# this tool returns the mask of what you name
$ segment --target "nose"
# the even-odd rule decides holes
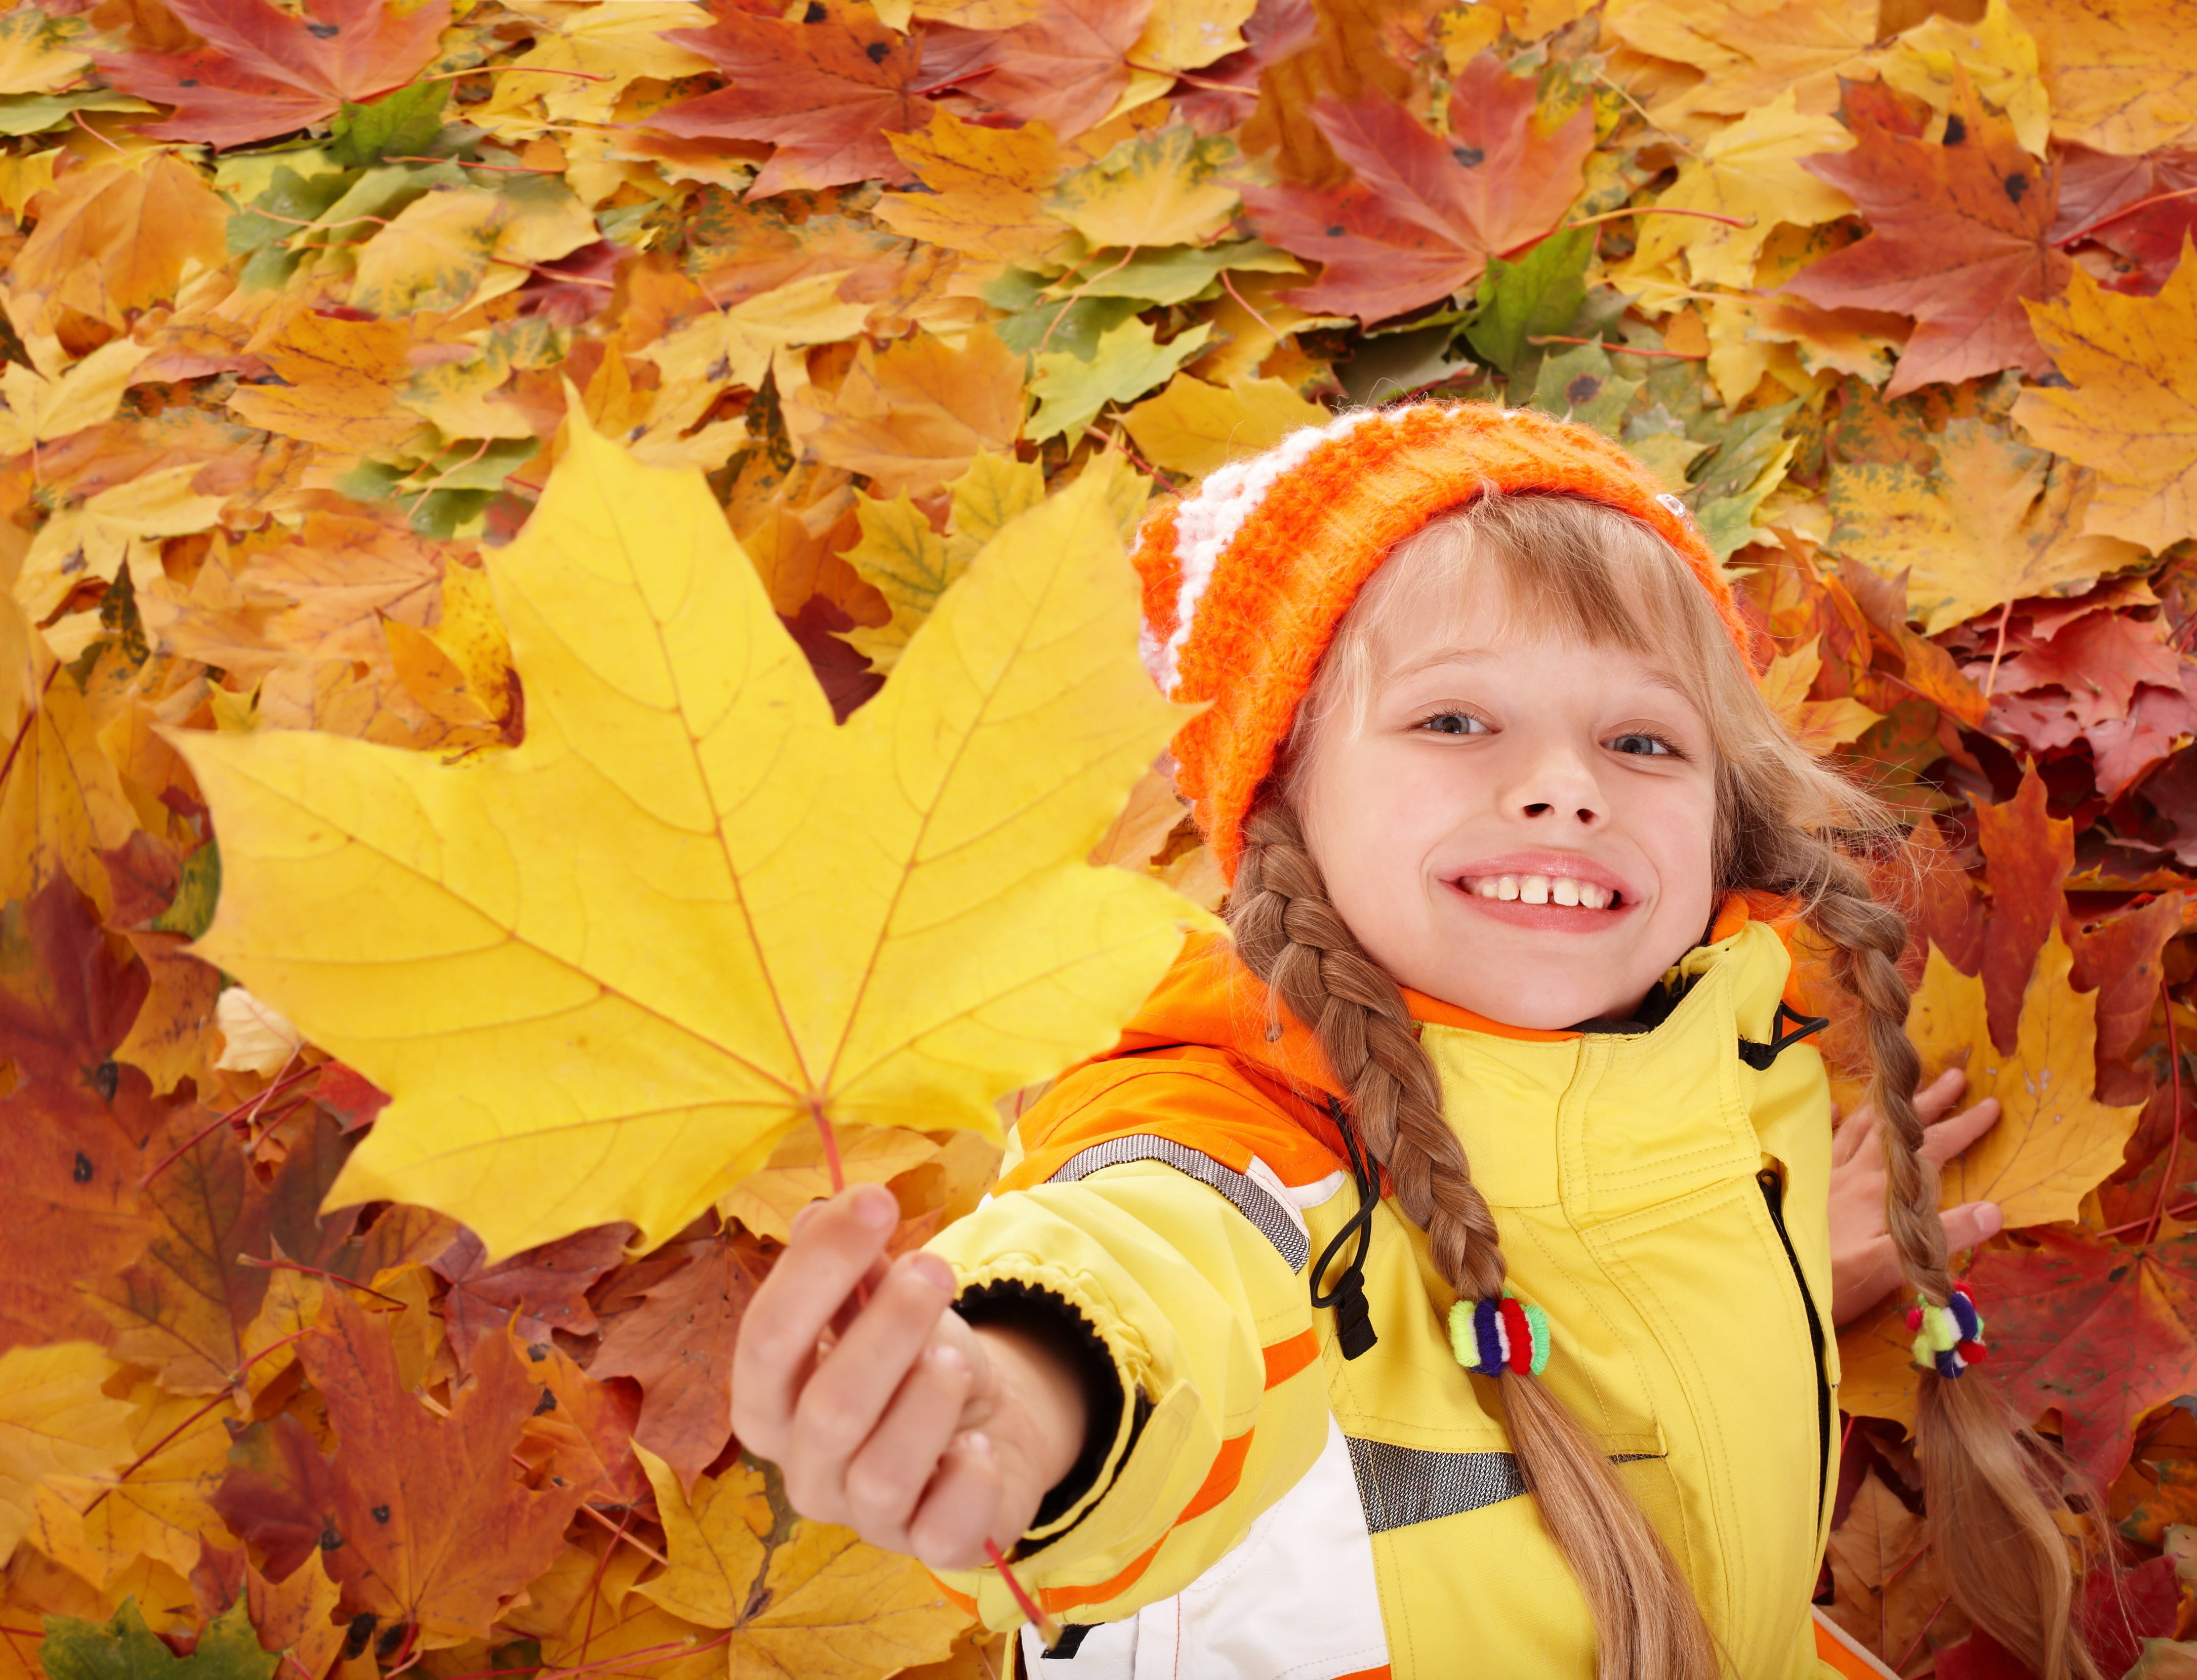
[[[1551,743],[1525,765],[1515,793],[1515,807],[1525,819],[1553,829],[1591,828],[1603,821],[1608,814],[1597,781],[1591,768],[1570,744]]]

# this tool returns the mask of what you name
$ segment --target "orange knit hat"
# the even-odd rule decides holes
[[[1470,501],[1482,490],[1566,492],[1605,503],[1649,524],[1687,560],[1750,663],[1752,634],[1685,505],[1624,451],[1588,427],[1539,413],[1477,403],[1423,403],[1346,413],[1324,426],[1301,429],[1264,454],[1215,470],[1192,496],[1158,511],[1140,530],[1134,560],[1143,581],[1145,661],[1164,693],[1176,701],[1211,704],[1174,738],[1180,784],[1226,875],[1232,879],[1242,843],[1241,827],[1342,618],[1391,547],[1439,513]]]

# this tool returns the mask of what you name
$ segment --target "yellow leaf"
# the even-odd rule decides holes
[[[1255,10],[1257,0],[1156,0],[1144,30],[1126,56],[1131,64],[1168,72],[1197,70],[1245,46],[1241,29]]]
[[[1299,427],[1324,424],[1330,416],[1319,405],[1307,401],[1281,379],[1236,377],[1224,388],[1180,374],[1162,392],[1130,409],[1123,420],[1139,451],[1149,461],[1168,472],[1198,479],[1231,461],[1260,452]]]
[[[217,1007],[217,1022],[223,1039],[223,1049],[216,1066],[219,1069],[273,1076],[287,1067],[301,1050],[303,1041],[295,1026],[278,1011],[238,985],[223,989]]]
[[[383,630],[396,675],[407,692],[427,713],[460,729],[493,733],[496,719],[470,686],[464,671],[432,635],[399,620],[385,621]]]
[[[76,681],[65,670],[55,673],[36,695],[36,712],[20,729],[14,765],[0,789],[0,902],[24,896],[57,874],[66,874],[94,899],[103,913],[112,908],[113,895],[100,852],[126,844],[137,821],[112,763],[99,745],[94,723]]]
[[[812,1127],[795,1130],[780,1144],[765,1167],[736,1185],[718,1204],[722,1216],[737,1219],[756,1236],[782,1243],[790,1241],[790,1220],[804,1205],[833,1193],[820,1133]],[[847,1183],[884,1183],[941,1156],[941,1145],[921,1134],[896,1127],[865,1127],[850,1133],[840,1147],[842,1169]]]
[[[798,400],[813,415],[811,440],[819,456],[830,464],[868,475],[882,494],[928,487],[962,473],[981,451],[1006,449],[1019,434],[1026,403],[1022,358],[1006,348],[988,325],[972,328],[959,349],[924,333],[878,353],[864,340],[837,392],[810,387]]]
[[[1216,177],[1229,148],[1226,142],[1202,139],[1185,124],[1178,123],[1116,145],[1104,159],[1064,177],[1047,201],[1052,211],[1075,229],[1092,248],[1201,244],[1221,232],[1238,204],[1235,188]]]
[[[2085,515],[2105,492],[2097,478],[2068,461],[2055,460],[1979,418],[1949,420],[1938,440],[1939,469],[1923,473],[1909,463],[1853,462],[1833,466],[1827,496],[1835,523],[1825,549],[1858,560],[1887,577],[1910,570],[1908,588],[1911,609],[1931,635],[2016,598],[2078,593],[2096,579],[2142,561],[2142,551],[2117,537],[2085,534]]]
[[[404,322],[338,319],[305,310],[298,311],[260,350],[283,385],[240,385],[229,397],[229,407],[247,423],[341,454],[395,455],[417,447],[428,434],[419,418],[397,405],[396,388],[409,382],[410,335]]]
[[[1857,740],[1884,716],[1849,696],[1827,701],[1803,703],[1793,729],[1797,739],[1812,752],[1821,756]]]
[[[515,697],[509,640],[496,611],[488,576],[484,569],[452,561],[445,565],[442,580],[440,619],[430,634],[461,671],[468,689],[498,725],[510,715]]]
[[[2049,97],[2039,75],[2038,44],[2003,0],[1989,0],[1984,18],[1973,23],[1934,14],[1901,36],[1893,50],[1879,59],[1879,73],[1891,86],[1927,102],[1940,113],[1951,110],[1957,67],[1964,70],[1978,92],[2007,115],[2023,148],[2041,158],[2044,155],[2052,123]]]
[[[903,494],[890,502],[866,498],[855,505],[863,536],[843,557],[885,598],[894,614],[890,625],[850,632],[847,639],[880,669],[891,669],[917,627],[926,618],[943,590],[957,579],[968,563],[965,553],[957,565],[949,558],[944,539],[932,530],[928,516]]]
[[[2068,982],[2072,957],[2055,926],[2025,991],[2016,1051],[2009,1057],[1995,1049],[1986,1025],[1983,981],[1962,975],[1933,947],[1909,1029],[1923,1057],[1926,1080],[1951,1066],[1966,1066],[1968,1104],[1995,1096],[2002,1104],[2002,1117],[1990,1132],[1944,1170],[1943,1206],[1986,1199],[2000,1204],[2009,1229],[2077,1219],[2082,1197],[2118,1169],[2142,1107],[2112,1107],[2094,1101],[2096,993],[2077,993]]]
[[[437,188],[409,203],[360,249],[351,300],[355,307],[380,316],[400,316],[426,309],[455,311],[472,297],[487,268],[502,208],[499,194],[483,188]]]
[[[2085,531],[2124,539],[2156,552],[2197,532],[2197,264],[2186,240],[2182,259],[2158,297],[2148,298],[2106,291],[2078,267],[2063,297],[2031,308],[2032,325],[2071,388],[2028,386],[2013,410],[2014,420],[2039,443],[2097,471],[2101,483],[2082,527]]]
[[[964,565],[1016,518],[1042,501],[1045,493],[1043,472],[1036,464],[1020,461],[1010,455],[986,453],[975,457],[966,472],[950,485],[952,501],[948,530],[948,559]]]
[[[47,1477],[59,1475],[105,1475],[127,1463],[134,1453],[130,1431],[131,1405],[103,1393],[101,1385],[120,1368],[103,1350],[89,1342],[73,1341],[12,1348],[0,1357],[0,1561],[5,1561],[32,1523],[35,1489]]]
[[[47,617],[78,583],[97,577],[111,582],[134,548],[165,538],[206,530],[216,524],[227,499],[223,493],[198,494],[192,486],[203,470],[200,463],[188,462],[147,472],[95,495],[78,507],[61,510],[42,528],[26,558],[15,586],[15,597],[35,623]]]
[[[1187,813],[1188,805],[1176,791],[1172,777],[1156,768],[1148,771],[1131,791],[1129,799],[1091,854],[1091,862],[1142,870],[1150,863]]]
[[[895,151],[928,191],[885,194],[877,204],[877,218],[897,233],[982,260],[1041,266],[1058,253],[1070,239],[1070,229],[1046,209],[1043,194],[1052,187],[1070,157],[1041,121],[1015,130],[995,129],[965,122],[942,103],[923,133],[888,135]]]
[[[80,166],[61,177],[51,192],[37,200],[38,226],[13,259],[9,278],[19,298],[38,297],[51,309],[66,306],[123,329],[132,313],[172,297],[186,275],[223,264],[229,208],[190,164],[163,148],[125,159]]]
[[[667,1465],[637,1444],[635,1449],[654,1486],[671,1564],[668,1572],[638,1584],[635,1592],[687,1621],[732,1631],[728,1670],[735,1680],[798,1675],[804,1680],[861,1680],[945,1658],[968,1618],[947,1602],[936,1579],[913,1560],[869,1548],[848,1530],[797,1519],[782,1531],[775,1522],[761,1472],[743,1461],[719,1477],[699,1480],[690,1502]]]
[[[589,1225],[629,1219],[651,1245],[692,1219],[816,1113],[867,1125],[970,1126],[996,1136],[994,1099],[1105,1045],[1174,956],[1189,910],[1156,883],[1085,865],[1087,850],[1183,715],[1155,696],[1134,653],[1137,591],[1094,477],[1023,514],[994,539],[913,640],[886,690],[840,727],[699,474],[645,470],[574,417],[565,454],[521,537],[486,560],[527,698],[524,744],[457,768],[353,741],[282,732],[177,736],[223,837],[223,894],[202,951],[282,1010],[306,1034],[393,1096],[330,1194],[333,1205],[387,1197],[437,1208],[466,1221],[501,1255]]]
[[[1809,690],[1821,669],[1818,635],[1788,652],[1778,654],[1757,679],[1757,685],[1769,707],[1788,728],[1796,727]]]
[[[994,32],[1012,28],[1035,20],[1041,14],[1046,0],[915,0],[911,12],[914,19],[949,23],[971,30]]]
[[[67,153],[58,148],[0,158],[0,204],[13,218],[22,220],[29,200],[55,186],[56,164]]]
[[[320,1550],[308,1551],[305,1562],[279,1582],[270,1584],[253,1568],[247,1576],[247,1610],[263,1649],[284,1652],[296,1665],[285,1664],[277,1673],[300,1671],[310,1680],[320,1680],[345,1644],[346,1624],[332,1619],[340,1598],[340,1590],[328,1576]]]
[[[1688,133],[1700,130],[1696,113],[1738,113],[1754,110],[1790,90],[1803,113],[1836,110],[1840,75],[1866,75],[1864,67],[1878,35],[1879,0],[1786,0],[1783,4],[1758,0],[1609,0],[1602,14],[1604,31],[1642,52],[1692,66],[1706,72],[1702,82],[1649,109],[1652,120],[1681,122]]]
[[[1203,345],[1211,330],[1205,323],[1180,333],[1163,346],[1156,343],[1152,326],[1133,316],[1102,334],[1088,360],[1067,352],[1045,352],[1035,357],[1037,371],[1029,387],[1040,403],[1026,428],[1026,435],[1035,443],[1064,433],[1071,448],[1079,440],[1084,427],[1108,402],[1126,403],[1165,381]]]
[[[140,1558],[149,1558],[187,1576],[199,1561],[202,1538],[229,1544],[228,1527],[209,1502],[227,1470],[230,1439],[220,1415],[195,1397],[169,1395],[150,1379],[137,1383],[130,1396],[130,1457],[111,1469],[50,1475],[38,1487],[30,1544],[102,1589]],[[133,1464],[125,1478],[113,1472]]]
[[[85,32],[84,20],[55,16],[35,6],[21,5],[0,18],[0,96],[49,93],[65,87],[90,66],[90,55],[69,44]]]
[[[2037,37],[2043,78],[2050,96],[2054,136],[2116,154],[2132,155],[2197,142],[2197,14],[2180,0],[2021,0],[2020,16]]]
[[[19,454],[37,441],[49,441],[113,418],[133,372],[150,352],[125,337],[108,342],[54,379],[13,362],[0,372],[0,398],[4,398],[4,410],[0,410],[0,455]]]
[[[620,99],[635,80],[669,82],[710,71],[710,61],[670,38],[677,29],[707,27],[711,20],[706,9],[679,0],[605,0],[593,5],[528,4],[519,7],[534,26],[530,48],[496,71],[494,93],[482,107],[468,111],[468,119],[492,131],[529,138],[541,125],[519,115],[538,100],[547,118],[563,124],[607,124],[617,120]]]
[[[1777,223],[1815,224],[1851,213],[1853,206],[1845,194],[1804,170],[1800,159],[1846,150],[1853,144],[1852,135],[1829,113],[1802,114],[1790,89],[1713,137],[1681,169],[1677,181],[1655,200],[1658,207],[1684,209],[1740,218],[1748,224],[1737,229],[1690,216],[1642,216],[1636,252],[1620,275],[1661,267],[1683,250],[1694,282],[1748,289],[1754,285],[1756,263],[1765,240]]]

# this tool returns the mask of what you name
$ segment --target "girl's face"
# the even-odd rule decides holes
[[[1716,800],[1709,733],[1697,709],[1653,663],[1614,647],[1530,637],[1514,628],[1484,639],[1455,626],[1504,623],[1498,582],[1481,571],[1456,622],[1426,614],[1388,636],[1361,726],[1339,713],[1315,730],[1298,783],[1301,823],[1335,906],[1371,955],[1401,984],[1510,1025],[1555,1030],[1594,1017],[1629,1019],[1663,972],[1701,937],[1711,919]]]

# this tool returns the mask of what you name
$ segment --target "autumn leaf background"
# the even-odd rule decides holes
[[[2104,1672],[2171,1674],[2197,1652],[2197,1141],[2186,1138],[2197,1013],[2197,20],[2172,0],[39,0],[0,20],[0,1676],[774,1676],[996,1675],[1004,1659],[919,1568],[800,1518],[728,1434],[729,1349],[797,1209],[841,1175],[890,1186],[909,1248],[974,1204],[996,1171],[998,1132],[1222,885],[1155,756],[1170,721],[1135,677],[1119,543],[1151,501],[1344,405],[1456,396],[1568,413],[1623,442],[1685,501],[1739,585],[1774,708],[1898,808],[1915,843],[1882,883],[1913,911],[1916,1041],[2007,1115],[1945,1178],[1946,1199],[2000,1198],[2010,1228],[1963,1261],[1989,1317],[1993,1382],[2104,1491],[2129,1615],[2092,1590],[2083,1611]],[[666,910],[709,810],[733,837],[791,834],[873,912],[868,949],[958,987],[982,1033],[820,992],[765,1034],[666,1004],[611,932],[681,979],[707,918]],[[1842,1335],[1844,1464],[1819,1604],[1901,1675],[2020,1676],[1958,1613],[1914,1461],[1906,1331],[1892,1306]],[[578,975],[614,1044],[643,1005],[667,1025],[645,1050],[742,1149],[664,1156],[699,1120],[647,1131],[616,1086],[576,1105],[567,1150],[506,1124],[571,1081],[523,1034]],[[785,760],[731,791],[709,756],[710,681],[733,650],[783,716]],[[385,862],[447,855],[441,907],[348,915]],[[1031,927],[1088,972],[1047,1000],[984,953]],[[507,914],[480,834],[502,818],[525,877],[585,915]],[[724,891],[768,885],[793,923],[822,889],[728,853]],[[957,783],[909,752],[942,730],[1009,767]],[[671,625],[691,596],[716,617],[652,666],[621,626]],[[403,848],[360,768],[428,814]],[[988,694],[1019,694],[1036,733],[986,723]],[[1856,1049],[1842,1014],[1828,1046],[1851,1106]]]

